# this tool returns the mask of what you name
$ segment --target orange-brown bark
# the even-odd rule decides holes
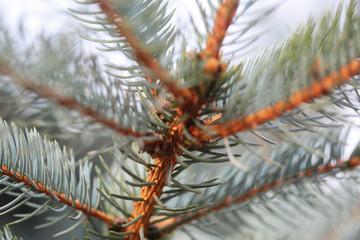
[[[27,176],[23,176],[20,172],[14,172],[13,170],[9,170],[7,166],[0,166],[2,173],[0,174],[8,176],[13,179],[14,179],[18,182],[22,182],[26,185],[32,189],[38,191],[36,192],[44,193],[53,199],[55,198],[52,195],[49,190],[51,190],[58,199],[59,197],[59,201],[77,210],[81,211],[90,216],[92,216],[102,221],[103,221],[109,225],[111,225],[114,219],[115,218],[106,213],[95,209],[93,207],[89,208],[86,204],[81,205],[81,203],[76,198],[74,206],[73,205],[74,200],[70,197],[65,195],[64,193],[59,193],[56,189],[51,189],[47,186],[45,186],[40,182],[33,181],[33,185],[30,181],[31,181]],[[37,189],[33,186],[35,185],[39,188]]]
[[[161,196],[166,183],[166,177],[170,170],[171,172],[177,163],[176,154],[181,155],[181,151],[179,149],[179,145],[182,144],[183,139],[182,135],[183,133],[184,123],[180,121],[181,117],[177,115],[169,125],[170,126],[169,133],[163,141],[162,143],[165,148],[160,152],[154,151],[152,155],[154,159],[154,164],[158,166],[148,171],[147,182],[152,182],[156,184],[150,186],[142,187],[140,197],[145,200],[143,201],[134,202],[134,207],[132,215],[133,218],[130,218],[129,221],[140,216],[141,214],[142,218],[135,223],[123,230],[127,232],[133,232],[133,235],[129,235],[127,239],[131,240],[135,240],[139,239],[140,229],[143,228],[145,236],[149,236],[149,232],[151,224],[150,220],[153,215],[156,203],[154,199],[155,194],[159,199]]]
[[[174,153],[173,155],[161,157],[155,159],[155,163],[158,167],[153,168],[148,172],[147,182],[154,182],[155,184],[147,187],[143,187],[140,196],[145,201],[134,202],[134,209],[132,214],[134,218],[138,217],[140,215],[144,216],[141,219],[132,225],[125,229],[126,232],[132,232],[135,234],[128,236],[128,240],[136,240],[140,239],[139,234],[140,228],[144,229],[145,237],[149,234],[150,219],[153,213],[155,204],[154,196],[160,197],[166,184],[166,177],[168,172],[173,170],[168,168],[171,166],[173,167],[177,162]],[[133,219],[129,219],[130,221]]]
[[[209,64],[214,65],[214,58],[217,59],[219,58],[219,52],[221,47],[227,31],[232,22],[239,4],[239,0],[224,0],[226,1],[221,3],[217,12],[213,29],[212,33],[208,37],[206,48],[206,54],[209,58]]]

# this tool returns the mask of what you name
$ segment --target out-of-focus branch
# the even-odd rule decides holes
[[[304,172],[299,172],[296,176],[290,177],[287,179],[278,179],[274,181],[270,184],[266,184],[262,186],[258,187],[256,186],[243,195],[235,198],[231,196],[227,197],[220,203],[215,205],[210,208],[202,210],[195,214],[190,212],[187,217],[180,217],[182,218],[175,217],[169,218],[163,221],[158,222],[154,224],[157,229],[165,229],[160,233],[165,234],[184,224],[203,217],[208,214],[228,207],[233,204],[237,204],[248,200],[254,197],[281,186],[284,183],[294,182],[303,179],[312,177],[316,177],[318,175],[347,170],[352,169],[360,165],[360,157],[354,157],[346,161],[339,160],[334,164],[330,163],[320,166],[316,169],[309,169]],[[180,222],[181,220],[181,224],[175,224]]]
[[[137,138],[145,136],[139,132],[135,132],[131,129],[126,129],[119,127],[117,121],[108,119],[99,112],[94,110],[89,107],[85,106],[80,103],[75,99],[59,95],[59,94],[52,89],[48,87],[36,84],[28,78],[22,76],[14,70],[3,61],[0,60],[0,73],[8,76],[13,78],[14,82],[27,89],[34,92],[40,96],[54,101],[58,104],[72,110],[74,110],[86,117],[91,118],[94,122],[99,123],[107,127],[117,133],[121,135],[132,136]]]
[[[219,59],[219,52],[221,47],[228,28],[232,22],[239,4],[239,0],[224,0],[226,1],[221,3],[217,12],[213,29],[212,33],[208,37],[206,48],[206,55],[210,58],[214,58]]]
[[[179,105],[189,104],[194,98],[195,92],[188,88],[183,87],[179,86],[175,79],[171,75],[169,72],[164,69],[159,62],[154,59],[146,48],[144,48],[130,27],[129,27],[124,18],[115,8],[114,3],[110,0],[98,0],[99,5],[101,9],[106,15],[108,19],[111,23],[115,25],[117,31],[120,35],[124,36],[126,40],[129,44],[132,49],[138,63],[143,65],[151,71],[161,82],[174,96]]]

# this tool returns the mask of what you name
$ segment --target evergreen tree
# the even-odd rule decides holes
[[[84,39],[96,42],[101,50],[119,53],[124,60],[120,63],[103,65],[103,60],[84,52],[82,45],[70,33],[49,38],[41,37],[32,47],[24,46],[22,37],[13,38],[4,26],[0,26],[0,171],[1,197],[10,196],[10,201],[0,206],[0,215],[12,214],[24,205],[32,210],[26,213],[18,213],[2,230],[2,239],[14,239],[9,226],[31,220],[36,216],[46,216],[38,228],[54,225],[69,217],[74,224],[53,234],[58,237],[82,226],[85,239],[171,239],[177,231],[182,231],[194,239],[204,238],[198,232],[222,239],[355,239],[360,233],[360,209],[358,181],[360,159],[359,148],[347,138],[359,119],[360,16],[355,12],[357,1],[353,0],[346,6],[340,6],[335,13],[328,12],[318,19],[313,19],[297,29],[281,43],[267,49],[254,59],[238,62],[242,50],[248,48],[259,35],[244,40],[243,35],[273,9],[266,9],[262,15],[244,22],[242,16],[248,13],[258,1],[219,0],[216,4],[212,1],[202,1],[197,3],[203,18],[204,31],[193,24],[194,41],[174,26],[166,0],[97,0],[79,3],[87,6],[72,10],[73,15],[85,24],[89,33],[82,34]],[[348,142],[356,146],[350,155],[343,151]]]

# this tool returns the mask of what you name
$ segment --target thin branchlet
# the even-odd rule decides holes
[[[114,217],[104,212],[97,210],[92,207],[90,208],[85,204],[81,205],[79,200],[75,199],[75,203],[71,197],[67,196],[63,193],[59,193],[56,189],[51,189],[47,186],[44,186],[44,184],[40,182],[35,182],[37,181],[32,179],[33,183],[29,182],[31,181],[27,176],[23,176],[20,172],[14,172],[13,170],[9,170],[7,166],[0,166],[1,172],[2,170],[2,175],[8,176],[18,182],[21,182],[32,189],[40,193],[44,193],[48,196],[54,199],[53,195],[50,193],[50,189],[61,203],[65,204],[77,210],[81,211],[87,215],[92,216],[110,225],[113,223]],[[34,185],[34,183],[37,187],[37,190]]]
[[[358,75],[360,68],[360,59],[354,59],[349,62],[349,64],[344,66],[338,71],[336,71],[324,77],[319,81],[314,79],[313,83],[310,86],[295,93],[289,97],[288,101],[281,100],[272,105],[253,113],[239,119],[232,120],[225,124],[221,123],[217,124],[204,126],[202,129],[194,126],[189,129],[191,133],[199,142],[207,142],[212,139],[229,136],[241,132],[256,128],[257,126],[265,123],[283,115],[285,113],[298,108],[301,104],[312,101],[330,93],[332,89],[340,84],[348,82],[352,76]],[[218,119],[219,115],[215,118]],[[213,121],[207,121],[210,123]]]
[[[159,62],[155,60],[144,46],[140,42],[133,31],[127,24],[125,20],[121,15],[116,9],[113,2],[110,0],[99,0],[98,3],[101,9],[106,15],[108,19],[111,23],[115,25],[116,29],[120,35],[125,37],[126,40],[129,44],[135,56],[136,60],[139,64],[144,66],[150,70],[162,83],[164,87],[168,89],[174,96],[176,100],[179,105],[185,105],[190,103],[194,99],[193,97],[195,93],[192,89],[183,87],[182,88],[169,72],[164,69]]]
[[[99,112],[89,107],[83,105],[75,99],[58,94],[55,90],[49,87],[37,84],[28,78],[24,77],[19,74],[4,62],[0,60],[0,72],[13,78],[16,83],[30,91],[34,92],[40,96],[51,100],[64,107],[71,110],[75,110],[83,116],[87,117],[91,119],[95,122],[103,125],[112,130],[120,135],[130,136],[138,138],[144,137],[143,133],[135,132],[129,128],[124,128],[120,127],[118,123],[114,120],[109,119],[104,116]],[[149,134],[146,135],[149,136]]]
[[[227,0],[221,3],[218,10],[216,15],[215,22],[212,33],[208,37],[206,48],[206,54],[209,58],[213,58],[218,59],[219,57],[219,52],[228,29],[232,22],[239,4],[239,1],[235,0]],[[209,64],[210,65],[211,61]]]
[[[341,171],[350,170],[359,166],[360,164],[360,157],[354,157],[346,161],[342,160],[338,160],[335,164],[331,162],[326,164],[322,165],[315,169],[309,169],[303,172],[299,172],[294,176],[292,176],[286,179],[279,179],[275,180],[270,184],[266,184],[260,187],[256,186],[251,189],[244,194],[235,198],[233,196],[229,196],[222,201],[222,202],[212,206],[212,207],[202,210],[195,214],[191,212],[187,214],[189,218],[183,217],[181,218],[173,217],[153,224],[158,229],[166,229],[162,233],[164,234],[171,231],[180,226],[175,224],[183,219],[187,220],[181,222],[181,225],[185,224],[205,216],[213,212],[219,211],[231,205],[240,203],[248,200],[254,197],[275,189],[282,186],[283,184],[288,183],[299,181],[310,178],[320,175],[335,173],[341,170]]]

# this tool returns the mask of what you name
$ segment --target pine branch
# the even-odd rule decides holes
[[[7,75],[13,78],[15,82],[26,89],[36,93],[37,94],[42,97],[52,100],[58,104],[71,110],[75,110],[82,115],[91,119],[95,122],[107,127],[117,133],[121,135],[130,136],[138,138],[145,136],[139,132],[135,132],[131,129],[125,129],[121,128],[117,122],[113,120],[108,119],[100,113],[90,108],[85,106],[80,103],[75,99],[60,95],[52,89],[48,87],[39,85],[27,78],[22,76],[14,70],[3,61],[0,61],[0,73]]]
[[[226,0],[225,2],[221,2],[216,14],[214,26],[212,32],[208,36],[205,50],[200,51],[199,54],[200,60],[204,62],[203,72],[206,76],[208,73],[211,77],[208,83],[200,83],[199,90],[199,96],[202,96],[200,101],[196,102],[193,102],[193,106],[189,106],[187,110],[182,109],[182,112],[188,112],[192,116],[196,116],[201,108],[207,103],[213,101],[212,93],[217,81],[220,77],[227,69],[227,64],[221,62],[221,57],[219,54],[221,48],[226,34],[229,27],[232,23],[236,11],[239,5],[239,0]]]
[[[302,104],[329,95],[338,86],[358,77],[360,67],[359,48],[356,43],[360,18],[354,14],[355,0],[351,1],[343,27],[338,23],[342,12],[340,8],[334,18],[328,13],[316,24],[310,22],[304,31],[299,31],[273,51],[266,52],[252,62],[230,67],[222,61],[223,40],[235,18],[239,0],[221,0],[219,8],[212,7],[216,14],[213,29],[206,27],[209,32],[204,50],[195,50],[196,54],[186,54],[188,41],[184,40],[181,56],[175,61],[172,55],[173,28],[168,25],[172,15],[167,13],[167,5],[159,0],[94,0],[83,4],[98,4],[102,11],[76,13],[93,15],[94,19],[77,18],[84,22],[102,26],[94,29],[107,32],[112,39],[98,40],[105,50],[122,52],[131,62],[130,66],[108,66],[126,74],[108,74],[115,78],[105,79],[92,64],[76,64],[85,55],[57,54],[63,50],[44,41],[45,54],[25,64],[8,54],[0,62],[0,71],[26,89],[97,122],[127,138],[113,137],[113,148],[99,148],[95,152],[112,152],[115,162],[108,166],[105,160],[99,157],[107,173],[103,175],[97,168],[98,178],[92,178],[91,161],[76,163],[74,156],[36,133],[8,127],[6,123],[0,122],[0,183],[8,184],[5,193],[15,194],[12,189],[25,191],[4,207],[7,212],[13,210],[12,204],[21,205],[16,202],[24,196],[24,203],[34,195],[51,199],[21,220],[28,219],[42,211],[52,199],[79,212],[77,225],[82,223],[81,214],[92,216],[109,225],[110,234],[104,233],[95,226],[90,233],[105,239],[157,239],[182,225],[217,212],[216,216],[232,210],[242,203],[250,205],[253,200],[268,198],[276,190],[285,194],[282,187],[289,182],[294,189],[302,179],[317,187],[311,180],[352,169],[360,165],[360,158],[357,153],[347,161],[331,161],[342,158],[342,135],[324,131],[324,127],[338,127],[338,119],[331,119],[332,125],[313,117],[313,111],[320,112],[320,119],[328,116],[326,105],[316,106],[317,102],[308,105],[309,109],[301,108]],[[219,183],[209,170],[203,175],[193,171],[194,177],[181,172],[192,164],[202,162],[204,169],[211,163],[228,162],[244,161],[250,165],[249,172],[241,172],[230,164],[219,170],[226,183],[215,188]],[[341,107],[346,106],[358,112],[359,107],[349,100],[349,91],[358,93],[357,83],[350,81],[351,90],[343,88],[332,95],[329,103]],[[54,86],[76,86],[69,96],[51,86],[55,82]],[[128,86],[128,92],[140,92],[138,97],[122,99],[123,86]],[[41,71],[34,71],[25,77],[20,73],[28,71],[39,62]],[[10,40],[4,42],[14,56],[19,55]],[[155,141],[133,142],[134,138],[149,137],[156,137]],[[57,67],[47,68],[47,59],[52,59]],[[296,204],[285,198],[284,202],[296,208]],[[97,98],[87,97],[88,92],[95,94],[99,91]],[[248,1],[244,11],[257,1]],[[153,130],[135,130],[142,125]],[[258,132],[250,130],[266,123]],[[74,171],[78,163],[80,180]],[[273,211],[274,217],[287,217]],[[269,201],[259,206],[267,209]],[[13,69],[7,63],[14,62],[11,66],[20,66]],[[131,124],[134,128],[120,127]],[[315,125],[307,124],[314,119]],[[344,98],[336,99],[341,93]],[[293,197],[290,192],[285,197]],[[93,73],[96,77],[88,79]],[[277,117],[282,121],[273,121]]]
[[[155,170],[160,170],[161,167],[163,171],[157,171],[149,173],[147,180],[147,182],[155,182],[156,185],[150,187],[144,187],[139,197],[146,201],[136,202],[133,212],[133,217],[136,218],[142,216],[137,222],[127,228],[125,231],[130,232],[134,232],[135,234],[131,236],[131,239],[138,239],[140,230],[142,228],[146,237],[149,233],[149,221],[152,216],[154,206],[156,204],[154,196],[160,197],[166,182],[166,176],[172,169],[177,162],[175,155],[175,150],[170,156],[169,154],[171,160],[167,160],[168,156],[155,159],[155,164],[160,163],[161,165]],[[219,51],[228,26],[230,25],[238,4],[230,1],[220,6],[213,32],[209,37],[209,42],[206,49],[209,59],[205,65],[204,71],[215,74],[221,66],[218,59],[218,53]],[[179,104],[177,111],[177,113],[181,115],[185,113],[190,113],[193,117],[197,114],[203,102],[198,102],[193,100],[191,105]],[[184,126],[179,117],[174,119],[170,133],[173,139],[171,140],[167,139],[163,140],[163,145],[166,141],[177,142],[178,134],[174,133],[181,133]],[[169,89],[177,99],[178,95],[170,87]],[[128,42],[132,45],[129,40],[132,38],[127,38]],[[113,11],[111,15],[115,16],[116,15]],[[194,94],[190,97],[194,100]],[[226,22],[221,18],[225,17],[225,21]],[[122,33],[124,32],[118,27]],[[106,14],[109,18],[109,13]],[[178,119],[181,121],[174,121]],[[114,19],[113,22],[117,23]],[[134,219],[129,219],[130,221]]]
[[[142,187],[140,197],[145,201],[135,202],[134,207],[132,215],[135,219],[141,217],[139,220],[125,229],[125,232],[133,232],[133,235],[129,236],[128,240],[135,240],[140,239],[140,232],[143,228],[144,235],[148,237],[151,223],[150,224],[150,219],[153,215],[154,207],[156,203],[154,196],[160,197],[166,184],[167,175],[169,171],[171,172],[176,163],[175,155],[172,155],[163,157],[159,158],[156,158],[154,163],[158,167],[153,168],[149,171],[148,176],[146,182],[153,183],[155,184],[150,186]],[[129,221],[133,221],[133,218],[130,218]]]
[[[225,0],[225,2],[221,2],[215,19],[215,23],[213,28],[213,32],[208,36],[206,47],[206,54],[208,57],[218,59],[219,57],[219,52],[221,47],[228,28],[232,22],[239,4],[239,0]],[[210,68],[210,62],[208,67],[205,66],[205,69]]]
[[[221,203],[214,205],[207,209],[201,210],[195,213],[190,212],[186,216],[180,217],[172,217],[160,222],[157,222],[153,224],[157,229],[161,230],[161,234],[165,234],[172,231],[182,225],[198,219],[203,217],[208,214],[224,209],[234,204],[238,204],[246,201],[256,196],[263,194],[268,191],[273,190],[283,185],[309,178],[313,178],[317,176],[328,174],[332,174],[336,173],[340,171],[344,171],[354,169],[360,165],[360,157],[353,157],[347,161],[339,160],[335,163],[329,162],[325,164],[320,166],[316,169],[309,169],[304,172],[298,172],[296,176],[293,176],[286,179],[279,179],[275,180],[272,184],[267,184],[261,187],[262,188],[255,187],[246,192],[246,194],[236,197],[229,196],[222,201]]]
[[[161,65],[161,64],[152,57],[147,50],[143,47],[134,33],[131,29],[127,24],[125,19],[119,14],[111,0],[98,0],[99,5],[102,10],[106,15],[110,22],[114,24],[119,34],[125,37],[126,41],[129,43],[138,62],[148,68],[157,78],[161,80],[162,84],[174,95],[176,100],[180,105],[184,105],[189,103],[192,101],[194,94],[193,90],[179,86],[177,82],[173,78]]]
[[[199,141],[203,142],[207,142],[211,139],[228,136],[251,129],[255,129],[259,125],[263,124],[280,116],[287,112],[298,108],[301,104],[312,101],[317,98],[319,98],[330,93],[333,88],[349,81],[351,77],[359,74],[360,66],[360,59],[354,59],[349,62],[349,64],[342,67],[339,72],[334,72],[324,77],[319,81],[314,78],[312,85],[304,89],[297,92],[290,96],[288,102],[282,100],[277,102],[273,106],[269,106],[256,112],[257,113],[250,114],[240,119],[232,120],[224,124],[216,124],[208,126],[204,126],[203,128],[193,127],[189,129],[191,134]],[[215,118],[216,119],[220,118],[219,114]],[[321,62],[318,59],[317,62]],[[213,121],[207,121],[211,123]]]
[[[75,199],[75,201],[70,197],[65,195],[64,193],[60,193],[56,190],[52,189],[40,182],[36,182],[36,180],[30,180],[27,176],[23,176],[20,172],[14,172],[13,170],[9,170],[7,166],[0,166],[0,170],[2,175],[6,175],[15,180],[19,183],[23,183],[27,186],[36,191],[40,193],[43,193],[55,200],[57,197],[60,202],[64,204],[75,209],[83,212],[87,215],[92,216],[110,225],[114,222],[114,218],[106,213],[95,209],[93,207],[89,208],[86,204],[81,205],[79,200]]]
[[[42,225],[47,226],[52,225],[67,216],[71,216],[74,212],[74,210],[78,210],[77,217],[72,219],[78,222],[75,226],[84,222],[84,215],[94,217],[110,225],[115,223],[119,217],[113,217],[98,208],[99,200],[99,196],[95,188],[98,184],[97,179],[91,176],[92,166],[91,162],[79,160],[76,164],[74,156],[71,151],[67,151],[65,147],[61,150],[58,144],[41,137],[39,133],[34,129],[30,131],[26,128],[24,132],[13,124],[10,126],[5,122],[0,120],[0,138],[1,142],[0,149],[0,183],[7,186],[0,191],[3,193],[16,196],[16,199],[1,208],[1,214],[6,214],[15,210],[22,205],[28,203],[33,198],[43,198],[48,199],[44,204],[36,206],[36,210],[28,214],[19,214],[20,219],[8,224],[20,223],[38,214],[50,209],[56,212],[65,212],[64,216]],[[51,202],[56,205],[60,203],[64,206],[59,209],[53,208],[49,203]],[[76,170],[78,170],[78,179],[76,176]],[[64,204],[74,209],[70,210]],[[17,193],[19,189],[23,193]]]

